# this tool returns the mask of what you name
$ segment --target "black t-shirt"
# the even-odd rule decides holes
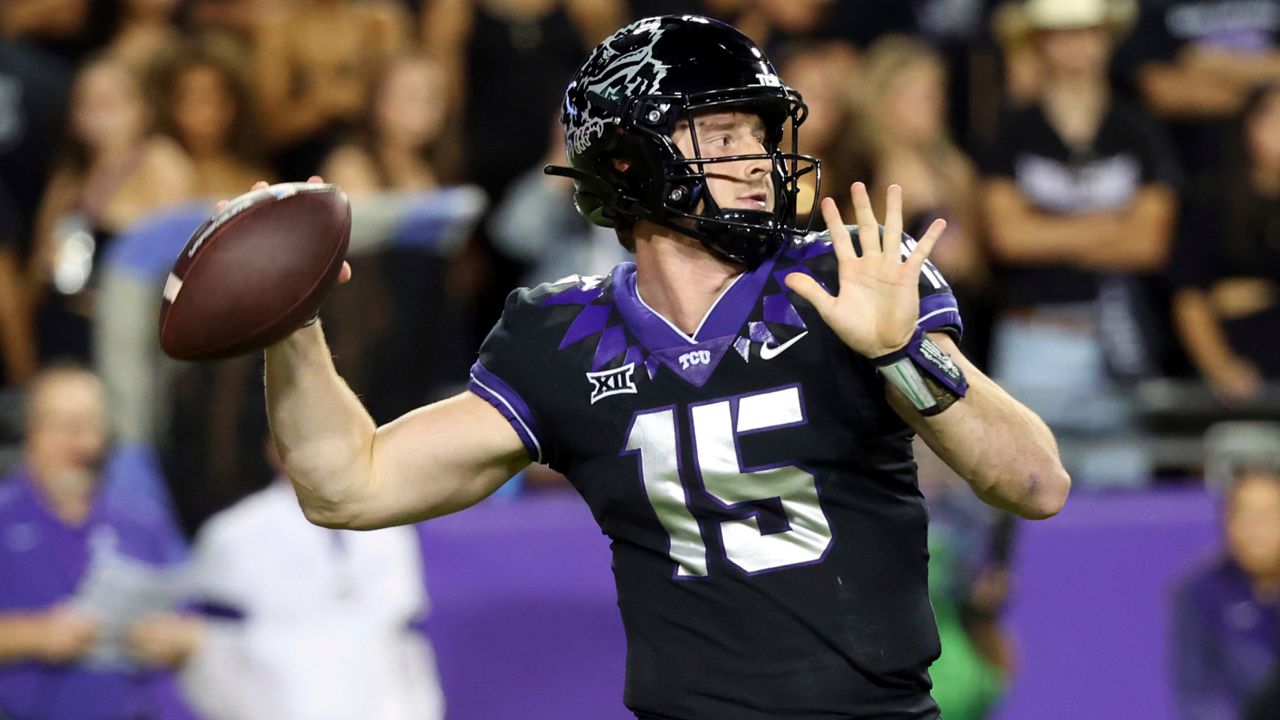
[[[72,75],[69,67],[29,43],[0,38],[0,182],[6,186],[16,208],[13,217],[17,229],[12,237],[25,254],[28,248],[31,225],[48,177],[56,149],[62,138],[67,101]]]
[[[1186,203],[1170,270],[1173,283],[1179,287],[1193,287],[1210,290],[1221,281],[1232,279],[1260,279],[1269,281],[1274,289],[1280,292],[1280,197],[1259,197],[1243,189],[1229,189],[1221,184],[1211,187],[1207,182],[1200,192],[1193,193]],[[1280,334],[1280,302],[1273,301],[1269,307],[1247,315],[1223,320],[1222,327],[1232,349],[1258,366],[1267,377],[1280,378],[1280,353],[1275,352]]]
[[[508,183],[546,155],[547,140],[568,83],[588,54],[569,14],[563,8],[552,10],[542,17],[525,21],[502,18],[485,9],[485,3],[477,3],[467,50],[469,88],[465,98],[466,173],[492,197],[500,197]]]
[[[24,228],[23,216],[15,199],[9,191],[7,186],[2,177],[0,177],[0,249],[6,248],[17,245],[19,238],[23,236]]]
[[[1124,209],[1144,185],[1161,184],[1176,190],[1181,181],[1176,161],[1159,125],[1139,109],[1114,99],[1101,123],[1092,147],[1085,152],[1069,147],[1050,124],[1039,105],[1012,112],[1003,121],[996,146],[983,164],[984,176],[1012,179],[1022,197],[1039,212],[1068,215]],[[1024,265],[1000,267],[1000,295],[1004,305],[1021,306],[1092,301],[1097,295],[1098,274],[1066,265]],[[997,224],[1001,218],[990,218]]]
[[[1129,82],[1135,82],[1137,74],[1143,66],[1155,63],[1173,63],[1185,47],[1194,46],[1247,54],[1274,53],[1280,46],[1280,0],[1153,0],[1143,3],[1137,26],[1117,52],[1116,71]],[[1211,171],[1221,162],[1228,122],[1217,120],[1171,122],[1170,128],[1184,164],[1190,173],[1199,174]]]
[[[1280,285],[1280,197],[1258,197],[1247,192],[1229,193],[1220,188],[1203,187],[1202,192],[1193,194],[1185,201],[1170,272],[1176,286],[1209,288],[1218,281],[1231,278],[1260,278],[1270,280]]]
[[[838,291],[835,257],[825,237],[815,233],[734,281],[690,338],[647,307],[636,291],[635,265],[624,263],[606,277],[578,277],[511,293],[501,320],[482,346],[468,386],[504,414],[525,443],[531,457],[566,474],[611,542],[618,599],[628,644],[625,702],[636,713],[675,719],[934,718],[927,667],[940,651],[927,591],[926,509],[916,481],[909,428],[886,403],[882,381],[868,360],[849,349],[807,304],[782,285],[787,272],[805,272]],[[936,268],[929,265],[921,275],[920,327],[959,335],[961,322],[954,298]]]

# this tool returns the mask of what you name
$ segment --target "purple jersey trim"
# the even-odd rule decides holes
[[[770,258],[753,270],[739,277],[734,283],[717,301],[691,339],[673,328],[668,322],[645,305],[636,291],[636,275],[634,263],[622,263],[614,269],[612,284],[615,289],[615,304],[624,321],[643,346],[652,353],[676,347],[687,347],[713,339],[737,335],[754,307],[774,267],[776,259]]]
[[[478,360],[470,369],[470,378],[467,385],[468,389],[490,403],[508,420],[523,442],[530,458],[534,462],[543,462],[543,452],[533,415],[528,405],[516,391],[499,377],[486,369]]]
[[[950,293],[937,293],[921,298],[917,327],[926,332],[954,329],[956,335],[963,333],[963,325],[956,298]]]

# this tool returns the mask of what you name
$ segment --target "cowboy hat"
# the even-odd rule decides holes
[[[1106,29],[1116,37],[1120,37],[1127,33],[1136,18],[1138,4],[1133,0],[1026,0],[1022,2],[1010,2],[998,8],[993,19],[995,34],[1003,43],[1017,43],[1038,32],[1099,27]]]

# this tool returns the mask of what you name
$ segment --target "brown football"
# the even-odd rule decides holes
[[[173,266],[165,284],[159,322],[161,348],[171,357],[187,360],[219,359],[258,351],[285,338],[315,314],[336,281],[349,245],[351,216],[346,194],[332,184],[284,183],[250,192],[234,199],[197,228]]]

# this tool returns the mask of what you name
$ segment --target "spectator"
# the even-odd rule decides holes
[[[271,178],[272,174],[260,160],[261,132],[257,122],[253,93],[232,48],[222,41],[206,40],[187,46],[163,70],[161,84],[163,105],[161,125],[165,132],[177,140],[191,160],[193,175],[193,196],[205,198],[236,197],[256,181]]]
[[[206,32],[232,37],[244,42],[244,47],[247,51],[251,46],[250,41],[255,34],[265,15],[272,12],[271,5],[276,4],[276,0],[188,0],[182,5],[181,14],[184,27],[192,28],[199,32]]]
[[[422,57],[402,56],[388,65],[373,87],[365,124],[365,134],[335,149],[324,164],[322,176],[353,194],[400,191],[422,191],[434,189],[442,183],[437,159],[446,112],[446,82],[438,65]]]
[[[427,606],[417,534],[408,526],[369,532],[335,531],[310,524],[303,515],[287,479],[281,474],[273,484],[213,517],[198,535],[193,552],[193,577],[202,614],[152,616],[135,627],[129,638],[136,653],[151,665],[182,667],[181,681],[192,704],[210,720],[347,720],[355,717],[382,720],[437,720],[443,717],[443,701],[431,649],[419,627]],[[268,441],[268,456],[278,473],[283,471],[280,461]]]
[[[849,43],[864,50],[882,36],[894,33],[914,34],[919,28],[916,2],[898,2],[886,3],[881,0],[844,0],[840,2],[825,0],[754,0],[742,4],[738,14],[730,16],[716,15],[732,22],[755,40],[770,56],[779,48],[787,45],[837,40]]]
[[[108,461],[108,433],[104,391],[96,377],[81,368],[57,367],[40,372],[30,390],[23,463],[0,482],[0,576],[6,580],[0,584],[0,716],[41,720],[128,720],[150,716],[155,675],[138,672],[120,657],[103,656],[101,651],[113,638],[106,620],[71,602],[83,589],[82,580],[114,562],[170,563],[179,559],[183,548],[171,522],[159,506],[116,489],[125,479]]]
[[[1265,380],[1280,380],[1280,358],[1276,358],[1275,343],[1280,334],[1280,82],[1257,90],[1245,106],[1233,138],[1230,158],[1219,178],[1196,188],[1190,198],[1172,273],[1179,288],[1174,297],[1175,320],[1187,352],[1215,393],[1230,404],[1258,396]]]
[[[376,71],[406,47],[408,22],[398,6],[383,2],[359,3],[348,0],[306,0],[302,2],[261,9],[256,34],[256,84],[267,135],[277,149],[276,170],[281,178],[299,181],[315,173],[343,133],[359,123]]]
[[[115,235],[154,210],[190,197],[191,164],[174,140],[152,133],[153,117],[138,77],[123,63],[104,56],[83,67],[73,88],[66,148],[47,187],[37,217],[32,268],[36,291],[56,290],[37,299],[41,357],[65,356],[88,357],[90,295],[83,292],[94,280],[93,269]]]
[[[35,211],[48,178],[62,135],[73,76],[72,66],[28,42],[5,37],[6,28],[0,24],[0,183],[13,203],[8,208],[10,228],[8,240],[15,242],[19,259],[25,264],[31,250],[31,237]]]
[[[893,34],[874,43],[863,58],[862,106],[858,115],[864,129],[866,150],[870,161],[866,179],[873,197],[883,197],[885,189],[893,182],[912,189],[910,196],[904,195],[903,216],[907,232],[920,238],[929,224],[939,216],[948,220],[947,243],[939,245],[931,258],[951,284],[966,314],[966,355],[985,366],[986,332],[973,332],[990,314],[986,290],[989,284],[986,264],[979,245],[976,206],[977,174],[972,162],[949,138],[947,124],[947,76],[941,55],[923,41]]]
[[[859,54],[847,43],[832,41],[827,43],[798,45],[783,53],[779,73],[791,87],[800,93],[808,109],[800,139],[800,152],[820,158],[823,194],[833,196],[845,216],[852,216],[851,198],[839,190],[864,177],[866,156],[857,124],[856,90],[862,70]],[[799,177],[800,192],[797,198],[798,215],[803,219],[816,208],[816,174],[810,173]],[[810,223],[813,229],[822,229],[821,219],[815,211]]]
[[[1241,716],[1241,720],[1268,720],[1280,716],[1280,664],[1278,664],[1268,680],[1251,699],[1244,714]]]
[[[558,118],[553,124],[549,155],[514,181],[502,202],[496,206],[489,219],[488,230],[496,249],[530,267],[521,283],[529,287],[574,275],[604,275],[619,263],[630,260],[630,253],[622,247],[613,231],[587,222],[575,208],[573,202],[573,182],[565,178],[546,175],[542,170],[546,165],[562,163],[565,156],[564,137]]]
[[[1280,0],[1160,0],[1143,3],[1138,26],[1118,57],[1118,71],[1134,86],[1155,114],[1171,123],[1174,137],[1190,175],[1210,173],[1221,164],[1228,121],[1238,114],[1254,85],[1280,80]]]
[[[1046,73],[1037,102],[1006,117],[998,144],[986,163],[981,202],[994,260],[1000,264],[1001,311],[993,331],[992,370],[1001,381],[1059,432],[1064,460],[1074,476],[1097,483],[1141,481],[1150,473],[1149,461],[1131,436],[1130,405],[1116,379],[1142,377],[1155,370],[1142,309],[1151,303],[1133,275],[1163,269],[1175,215],[1178,174],[1158,128],[1143,113],[1112,96],[1107,82],[1107,61],[1114,39],[1123,32],[1124,21],[1105,0],[1030,0],[1023,9]]]
[[[111,4],[94,0],[6,0],[0,6],[0,22],[8,37],[26,39],[35,43],[43,50],[66,62],[77,62],[87,55],[99,49],[109,41],[112,28]]]
[[[35,347],[26,290],[26,278],[21,269],[21,257],[17,241],[20,231],[16,203],[8,193],[6,186],[0,181],[0,388],[9,385],[21,385],[30,379],[35,370]]]
[[[622,24],[624,8],[620,0],[547,0],[541,3],[524,0],[431,0],[423,12],[424,49],[439,62],[449,83],[450,106],[461,110],[466,166],[471,178],[491,197],[502,197],[507,184],[546,153],[544,126],[528,119],[549,117],[559,107],[565,86],[586,55],[588,49]]]
[[[118,0],[119,12],[119,27],[107,50],[111,54],[140,72],[148,72],[154,69],[163,58],[177,51],[182,46],[183,38],[174,21],[180,0]]]
[[[1262,432],[1224,427],[1208,436],[1210,479],[1218,478],[1223,494],[1223,530],[1225,546],[1221,554],[1191,572],[1175,589],[1173,601],[1173,655],[1174,687],[1183,720],[1237,720],[1249,699],[1261,686],[1277,659],[1277,608],[1280,603],[1280,427],[1271,425]]]

